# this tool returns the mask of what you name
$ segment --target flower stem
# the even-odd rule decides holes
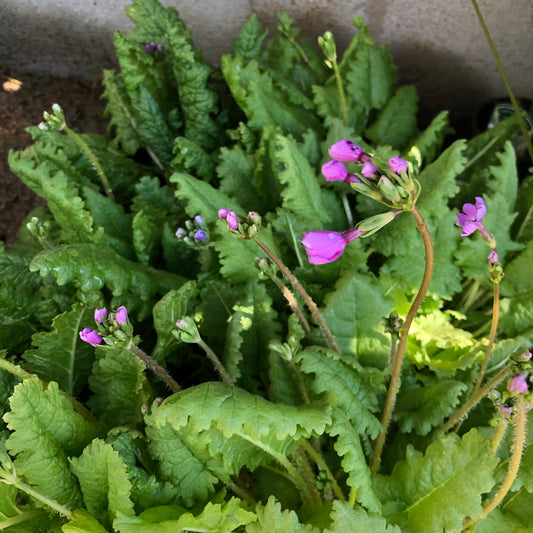
[[[304,448],[301,446],[292,453],[292,457],[307,487],[311,502],[312,505],[321,505],[323,502],[320,494],[315,484],[315,476],[305,452]]]
[[[112,200],[114,200],[114,195],[107,177],[101,165],[96,157],[88,145],[82,138],[81,136],[76,133],[66,125],[64,127],[64,131],[73,138],[75,142],[79,145],[89,158],[91,162],[99,176],[107,196]]]
[[[499,70],[502,80],[503,81],[516,114],[522,134],[528,150],[531,161],[533,162],[533,144],[529,134],[517,100],[511,87],[498,53],[491,37],[490,33],[479,8],[477,0],[471,0],[473,6],[482,29],[484,33]]]
[[[445,433],[455,426],[482,398],[508,375],[509,371],[509,367],[508,366],[503,369],[495,376],[474,394],[472,394],[467,402],[456,412],[454,416],[447,421],[443,426],[441,431]]]
[[[485,506],[481,514],[477,517],[473,519],[469,518],[463,523],[463,530],[473,525],[478,521],[487,517],[501,502],[507,494],[516,478],[520,466],[522,455],[526,440],[526,423],[527,419],[526,412],[526,402],[521,394],[517,399],[515,406],[515,436],[512,455],[508,465],[508,471],[500,487],[497,492],[493,497]]]
[[[293,311],[296,315],[302,327],[307,334],[310,330],[309,325],[294,295],[290,289],[285,285],[282,282],[278,277],[274,275],[270,278],[276,285],[287,301],[289,305]]]
[[[233,386],[234,385],[233,381],[221,362],[213,350],[206,344],[204,340],[200,338],[198,344],[205,352],[224,382],[229,385]]]
[[[332,334],[324,320],[316,304],[312,299],[296,277],[292,273],[288,268],[269,247],[256,237],[254,235],[253,239],[256,243],[276,265],[282,273],[288,280],[296,291],[300,294],[308,308],[323,332],[331,349],[340,354],[341,352]]]
[[[404,353],[406,348],[409,331],[418,310],[424,299],[430,284],[433,271],[434,256],[432,243],[428,228],[421,214],[415,206],[411,212],[417,223],[417,229],[422,236],[425,248],[425,268],[423,278],[418,292],[408,312],[403,324],[396,354],[394,360],[394,364],[381,421],[382,429],[378,435],[375,446],[371,466],[371,474],[373,475],[378,471],[387,431],[391,418],[398,390]]]
[[[157,361],[148,355],[142,350],[133,344],[130,344],[127,348],[130,352],[136,356],[162,380],[169,388],[173,392],[178,392],[181,390],[181,386],[170,376],[166,370],[157,363]]]

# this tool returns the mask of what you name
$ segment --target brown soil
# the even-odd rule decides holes
[[[0,66],[0,239],[8,246],[15,241],[20,224],[30,211],[45,202],[32,191],[10,170],[7,160],[9,149],[22,150],[31,143],[31,137],[25,130],[28,126],[36,125],[42,121],[43,111],[50,110],[53,103],[59,103],[64,110],[68,125],[75,131],[82,133],[105,133],[107,124],[103,117],[105,102],[99,99],[102,91],[99,79],[89,83],[69,78],[57,78],[50,76],[38,76],[19,73],[15,69]]]

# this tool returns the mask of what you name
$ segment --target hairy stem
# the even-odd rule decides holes
[[[285,285],[282,282],[277,276],[272,276],[270,279],[274,282],[287,301],[289,305],[293,311],[296,315],[302,327],[307,334],[310,330],[309,325],[294,295],[290,289]]]
[[[316,304],[312,299],[296,277],[292,273],[288,268],[269,247],[256,237],[253,237],[254,242],[259,246],[276,265],[282,273],[288,280],[296,291],[300,294],[308,308],[323,332],[331,349],[340,354],[341,352],[332,334],[324,320]]]
[[[148,355],[142,350],[133,344],[130,344],[127,349],[145,363],[145,365],[149,368],[169,387],[172,392],[178,392],[181,390],[181,386],[170,376],[166,370],[157,363],[157,361]]]
[[[396,354],[390,382],[381,421],[382,428],[376,441],[371,466],[371,474],[373,475],[378,471],[387,431],[391,418],[398,391],[403,360],[410,328],[420,306],[424,299],[430,284],[433,271],[434,256],[432,243],[428,228],[421,214],[415,206],[411,212],[417,223],[417,228],[423,239],[425,250],[425,268],[423,278],[418,292],[408,312],[403,324]]]
[[[211,361],[224,382],[229,385],[233,386],[234,385],[233,381],[220,360],[213,350],[206,344],[204,340],[200,338],[198,344],[205,352],[208,357]]]
[[[522,455],[526,440],[526,423],[527,419],[526,412],[526,404],[522,395],[517,398],[514,417],[515,425],[515,437],[512,451],[512,455],[509,461],[507,473],[500,487],[497,492],[489,502],[485,505],[481,514],[477,517],[473,519],[469,518],[463,523],[463,530],[474,524],[478,521],[487,517],[502,501],[511,488],[512,485],[516,478],[520,466]]]
[[[451,429],[464,418],[463,417],[489,392],[509,374],[509,367],[507,366],[502,370],[474,394],[469,399],[443,426],[441,431],[445,433]]]
[[[492,40],[490,33],[479,8],[477,0],[471,0],[473,6],[479,21],[481,27],[484,33],[499,70],[502,80],[503,81],[515,111],[523,137],[527,147],[531,161],[533,162],[533,144],[529,134],[517,100],[513,92],[498,53]]]
[[[114,201],[114,195],[107,177],[101,165],[96,157],[85,141],[83,140],[81,136],[76,133],[66,125],[64,127],[64,131],[73,138],[75,142],[79,145],[89,158],[91,162],[99,176],[107,196]]]
[[[303,446],[301,446],[291,454],[306,485],[311,499],[311,504],[316,505],[321,505],[323,504],[321,496],[315,484],[316,479]]]

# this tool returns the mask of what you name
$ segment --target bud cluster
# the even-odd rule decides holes
[[[114,312],[110,312],[105,308],[96,309],[94,313],[94,317],[96,324],[96,329],[85,328],[79,333],[81,340],[95,346],[100,346],[104,348],[110,347],[127,348],[134,342],[133,335],[133,327],[128,318],[128,313],[125,306],[121,306]]]
[[[185,228],[181,227],[178,228],[175,234],[178,239],[182,240],[188,245],[195,248],[203,248],[207,246],[209,241],[209,236],[207,231],[207,227],[201,215],[196,215],[193,220],[187,220],[185,223]]]
[[[56,131],[61,131],[66,127],[66,123],[63,110],[59,104],[56,103],[52,105],[52,113],[44,112],[43,114],[44,122],[41,122],[38,126],[41,130]]]
[[[144,46],[146,52],[151,53],[155,51],[158,52],[162,52],[163,50],[163,45],[161,44],[155,43],[153,40],[149,43]]]
[[[226,208],[218,210],[218,215],[219,219],[225,220],[227,223],[228,230],[239,235],[243,239],[252,239],[257,234],[261,227],[262,223],[262,218],[256,211],[250,211],[247,217],[239,216],[233,211]]]

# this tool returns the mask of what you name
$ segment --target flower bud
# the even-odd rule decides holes
[[[398,156],[394,156],[388,160],[388,165],[390,170],[395,173],[399,175],[404,171],[408,171],[408,165],[406,160]]]
[[[96,309],[94,313],[94,318],[97,323],[102,324],[103,320],[108,318],[108,311],[105,307],[100,309]]]
[[[123,324],[128,322],[128,318],[126,306],[122,306],[117,309],[115,316],[115,320],[119,326]]]
[[[194,222],[198,228],[205,229],[206,226],[203,217],[200,215],[196,215],[194,218]]]
[[[205,230],[201,229],[200,229],[196,231],[193,238],[200,242],[204,242],[207,238],[207,234]]]
[[[401,196],[398,190],[392,182],[386,177],[382,176],[378,182],[378,188],[384,198],[392,204],[398,204],[401,200]]]
[[[365,237],[371,235],[379,230],[392,221],[396,216],[403,211],[398,210],[396,211],[390,211],[369,217],[363,220],[357,224],[357,228],[365,233]]]
[[[229,209],[225,208],[218,211],[218,215],[220,219],[226,220],[229,228],[233,230],[238,230],[238,220],[235,212]]]
[[[487,259],[488,261],[491,265],[495,265],[499,260],[499,257],[496,251],[497,250],[492,250],[488,255]]]
[[[370,161],[367,161],[362,164],[361,174],[368,179],[374,179],[376,174],[379,172],[378,168],[374,163]]]
[[[101,336],[95,331],[89,328],[85,328],[78,334],[83,341],[93,345],[98,345],[102,344],[103,340]]]
[[[360,162],[360,158],[364,153],[363,149],[349,140],[342,139],[331,146],[328,151],[330,156],[336,161],[353,162]]]
[[[178,327],[179,331],[178,335],[181,340],[186,343],[198,343],[201,339],[200,335],[197,328],[196,324],[193,318],[189,316],[186,316],[176,322],[176,326]]]
[[[250,222],[258,227],[260,227],[262,222],[262,218],[260,214],[254,211],[250,211],[248,214],[248,219],[249,217]]]
[[[521,394],[528,392],[528,385],[526,379],[529,374],[525,373],[513,377],[509,382],[509,391],[512,392],[516,391]]]
[[[323,165],[321,169],[322,173],[327,181],[345,181],[349,173],[345,166],[342,162],[334,160],[330,160]]]

